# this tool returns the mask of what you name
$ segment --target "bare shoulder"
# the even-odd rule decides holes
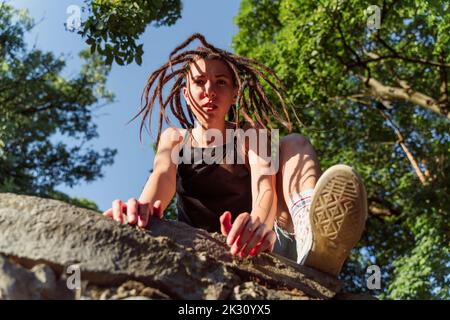
[[[154,172],[170,172],[173,178],[176,171],[176,165],[178,162],[177,156],[178,157],[176,150],[177,146],[182,142],[183,138],[183,133],[182,129],[172,127],[168,127],[162,132],[160,137],[158,146],[154,161]]]
[[[159,144],[159,148],[173,148],[180,143],[181,143],[186,132],[186,129],[171,127],[167,127],[161,134]]]
[[[259,147],[260,143],[260,139],[262,138],[261,134],[264,135],[264,131],[260,132],[265,128],[257,122],[252,123],[248,121],[242,123],[239,127],[243,136],[243,151],[247,159],[249,155],[259,156],[261,152],[267,152],[267,149],[261,150]]]

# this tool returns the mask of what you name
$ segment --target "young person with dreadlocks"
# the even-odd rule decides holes
[[[156,152],[153,171],[138,199],[129,199],[127,203],[116,199],[104,214],[120,222],[124,219],[131,224],[146,228],[150,216],[163,217],[163,213],[176,193],[178,220],[210,232],[221,231],[226,237],[230,252],[243,258],[256,255],[263,251],[271,251],[333,275],[338,275],[350,251],[360,238],[364,227],[367,209],[365,190],[360,178],[352,168],[342,165],[334,166],[321,175],[316,153],[307,138],[295,133],[283,137],[279,144],[279,170],[268,170],[269,164],[259,148],[226,135],[227,130],[255,130],[259,133],[272,124],[271,118],[291,130],[291,124],[286,108],[284,88],[272,70],[254,60],[233,54],[212,46],[199,34],[193,34],[172,52],[167,63],[158,69],[149,77],[141,99],[142,110],[135,116],[143,114],[140,134],[147,116],[151,127],[151,114],[157,98],[159,105],[159,119]],[[181,162],[177,161],[187,155],[182,152],[189,150],[221,155],[226,154],[230,149],[244,155],[245,161],[228,163],[224,157],[222,162],[208,163],[196,161]],[[259,81],[265,81],[278,98],[284,117],[280,114]],[[183,128],[172,127],[166,111],[167,106]],[[197,38],[203,45],[194,50],[181,51]],[[163,100],[163,87],[173,80],[173,85],[167,98]],[[225,140],[211,138],[211,131],[219,132]],[[164,119],[170,126],[161,132]],[[183,109],[181,94],[188,107]]]

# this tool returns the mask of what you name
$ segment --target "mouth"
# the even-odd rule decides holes
[[[205,112],[210,112],[215,110],[216,108],[217,110],[217,105],[216,105],[212,103],[209,102],[207,103],[202,106],[203,110],[207,111]]]

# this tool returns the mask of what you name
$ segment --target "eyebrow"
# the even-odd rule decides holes
[[[218,74],[214,76],[218,78],[219,77],[231,78],[228,75],[224,74]],[[196,79],[206,77],[205,75],[199,74],[201,75],[197,75],[192,78]]]
[[[219,74],[215,76],[218,77],[224,77],[229,78],[229,76],[225,74]]]

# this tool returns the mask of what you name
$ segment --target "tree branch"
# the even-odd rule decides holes
[[[397,82],[402,88],[407,90],[409,94],[411,91],[411,87],[406,80],[400,78],[399,76],[392,67],[391,67],[386,63],[384,58],[375,53],[371,52],[365,52],[366,55],[373,59],[379,60],[383,65],[391,76],[395,78]]]
[[[440,92],[439,105],[441,109],[441,113],[449,113],[450,111],[450,106],[449,97],[448,90],[449,92],[448,83],[448,78],[447,71],[444,67],[440,67],[440,81],[441,79]],[[445,63],[445,57],[444,52],[441,52],[439,58],[441,63]]]
[[[376,62],[382,60],[394,59],[395,60],[401,60],[406,62],[417,63],[428,66],[447,68],[449,68],[450,70],[450,64],[443,63],[422,59],[418,59],[410,58],[402,56],[396,54],[392,54],[390,55],[386,55],[380,56],[377,58],[373,58],[365,60],[361,60],[348,65],[350,66],[348,67],[353,67],[359,65],[363,66],[371,62]]]
[[[372,90],[376,98],[384,100],[401,100],[409,102],[421,106],[449,119],[450,119],[450,112],[441,112],[442,106],[433,98],[421,93],[412,90],[408,90],[403,88],[393,87],[384,85],[377,80],[373,78],[369,79],[361,75],[355,75],[360,79],[369,86]]]
[[[368,208],[370,213],[375,216],[380,217],[400,216],[402,212],[401,208],[394,207],[393,205],[384,199],[380,198],[376,196],[372,196],[368,198],[369,208]]]
[[[417,59],[406,57],[401,55],[382,38],[381,38],[379,30],[378,31],[376,35],[376,36],[380,43],[391,52],[391,55],[388,55],[383,58],[387,59],[385,58],[390,58],[399,59],[408,62],[423,64],[423,65],[439,67],[450,68],[450,64],[446,64],[442,62],[428,61],[430,60],[422,59]]]
[[[391,119],[386,113],[380,110],[379,111],[384,118],[390,123],[396,134],[398,139],[397,142],[401,147],[405,153],[412,166],[422,185],[426,185],[428,183],[427,182],[426,178],[422,172],[418,163],[414,157],[412,153],[406,145],[405,140],[399,129]]]

